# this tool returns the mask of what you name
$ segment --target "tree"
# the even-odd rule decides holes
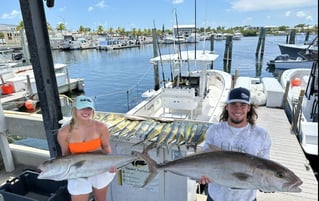
[[[57,26],[56,30],[61,32],[67,30],[65,24],[63,23],[59,23]]]
[[[100,25],[99,27],[98,25],[97,32],[99,34],[100,34],[104,33],[104,29],[102,25]]]
[[[19,24],[16,28],[16,30],[19,31],[24,29],[24,22],[22,21],[21,20]]]

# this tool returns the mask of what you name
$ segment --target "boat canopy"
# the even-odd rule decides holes
[[[217,59],[219,55],[214,53],[214,52],[206,50],[197,50],[195,55],[195,50],[191,50],[193,51],[182,51],[179,53],[164,55],[158,56],[151,59],[150,60],[151,63],[164,62],[170,62],[174,61],[185,62],[190,62],[194,61],[201,62],[212,62]],[[195,56],[196,54],[196,58]]]

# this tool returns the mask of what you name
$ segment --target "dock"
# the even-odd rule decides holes
[[[297,138],[291,131],[291,127],[289,122],[283,109],[272,108],[264,107],[259,107],[257,111],[259,116],[257,123],[258,125],[267,129],[270,135],[272,142],[271,153],[270,158],[275,161],[276,161],[290,169],[298,176],[300,177],[303,182],[302,187],[301,185],[302,191],[301,193],[286,193],[281,192],[271,193],[265,193],[257,192],[257,201],[266,201],[270,200],[275,201],[303,201],[318,200],[318,182],[310,165],[299,143]]]
[[[273,193],[264,193],[257,191],[257,200],[260,201],[311,201],[318,200],[318,182],[310,165],[298,141],[296,136],[290,132],[290,124],[283,109],[275,108],[271,108],[262,106],[257,109],[258,115],[257,124],[262,127],[266,129],[269,133],[272,141],[271,153],[270,158],[275,161],[285,166],[294,172],[304,182],[301,186],[302,192],[300,193],[277,192]],[[206,196],[202,195],[197,195],[197,201],[206,201]]]

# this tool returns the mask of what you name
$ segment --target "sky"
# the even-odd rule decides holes
[[[111,28],[116,29],[123,28],[127,31],[134,29],[144,29],[155,28],[160,29],[164,26],[165,29],[171,29],[175,25],[188,25],[195,24],[195,1],[196,3],[196,27],[209,27],[213,28],[222,27],[227,28],[250,25],[251,26],[287,26],[292,27],[299,24],[314,25],[318,25],[318,4],[317,0],[233,0],[54,0],[54,8],[47,8],[45,0],[43,0],[47,22],[55,29],[59,23],[64,23],[67,29],[74,31],[78,30],[80,26],[94,30],[99,26],[103,26],[104,30]],[[0,24],[18,25],[22,21],[22,17],[19,0],[0,0]]]

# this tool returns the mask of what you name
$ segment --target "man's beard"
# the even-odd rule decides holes
[[[230,118],[230,121],[234,124],[240,124],[244,122],[244,119],[238,119]]]

